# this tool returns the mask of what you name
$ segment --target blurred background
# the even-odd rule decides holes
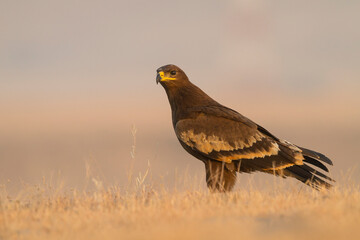
[[[44,0],[22,1],[1,0],[0,6],[0,183],[15,191],[26,183],[32,185],[60,174],[67,187],[83,188],[86,176],[86,164],[90,165],[109,184],[126,185],[128,171],[146,171],[150,162],[152,178],[171,187],[177,174],[182,173],[204,177],[203,164],[185,152],[177,141],[172,128],[170,108],[163,88],[155,83],[156,68],[172,62],[182,68],[193,82],[219,102],[238,111],[278,136],[299,145],[324,153],[335,162],[330,174],[336,179],[349,173],[354,181],[360,181],[359,161],[360,133],[360,27],[360,1],[270,1],[263,0],[233,1],[191,0],[173,1],[145,1],[78,0],[48,1]],[[242,174],[238,185],[247,180],[251,175]],[[258,173],[255,178],[264,176]]]

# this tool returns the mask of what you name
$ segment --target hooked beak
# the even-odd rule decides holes
[[[162,76],[161,78],[160,72],[158,72],[156,78],[156,84],[158,84],[161,80]],[[162,73],[163,73],[163,72],[162,71]]]
[[[162,82],[163,81],[176,80],[176,78],[169,77],[165,77],[165,73],[163,71],[159,71],[156,78],[156,83]]]

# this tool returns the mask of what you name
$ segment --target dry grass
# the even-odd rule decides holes
[[[258,190],[246,187],[228,194],[211,194],[201,187],[192,186],[186,190],[174,190],[170,191],[160,187],[154,187],[145,180],[146,176],[142,173],[130,187],[122,189],[115,187],[104,188],[100,180],[96,178],[90,178],[95,189],[90,191],[64,190],[61,184],[55,187],[45,181],[41,186],[24,187],[23,191],[14,198],[9,197],[4,186],[2,186],[0,204],[0,239],[221,239],[258,239],[262,238],[275,239],[360,239],[360,234],[358,230],[360,223],[360,192],[357,186],[338,186],[328,192],[315,192],[308,188],[300,188],[296,186],[289,188],[284,187],[280,184],[270,187],[266,190]]]
[[[87,163],[85,167],[86,173],[85,186],[83,190],[65,188],[63,182],[44,178],[42,184],[34,186],[24,185],[22,190],[14,196],[10,196],[5,185],[0,185],[0,240],[5,239],[232,239],[360,239],[359,227],[360,223],[360,192],[358,184],[350,184],[349,176],[331,190],[319,192],[303,185],[279,178],[275,178],[261,183],[261,187],[257,187],[252,180],[241,184],[241,188],[226,194],[218,193],[210,194],[204,185],[204,176],[192,178],[186,174],[175,174],[175,186],[169,190],[169,184],[164,183],[158,184],[153,180],[150,167],[136,176],[132,173],[136,155],[136,127],[132,128],[133,140],[128,182],[125,186],[107,186],[100,174]]]

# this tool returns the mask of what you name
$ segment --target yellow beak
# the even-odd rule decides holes
[[[176,80],[176,78],[167,77],[166,78],[164,73],[165,72],[162,71],[158,72],[158,74],[156,80],[157,83],[161,81],[163,81]]]

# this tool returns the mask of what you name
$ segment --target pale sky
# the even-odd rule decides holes
[[[83,0],[47,1],[4,1],[0,2],[0,59],[1,95],[10,95],[29,91],[36,95],[57,92],[63,93],[86,94],[86,91],[125,92],[142,87],[149,88],[156,68],[164,64],[173,63],[182,67],[202,85],[215,81],[222,81],[221,76],[230,77],[230,82],[275,82],[282,87],[310,91],[335,81],[356,81],[360,75],[358,65],[360,57],[360,31],[358,27],[360,3],[356,1],[271,1],[180,1],[87,1]]]

